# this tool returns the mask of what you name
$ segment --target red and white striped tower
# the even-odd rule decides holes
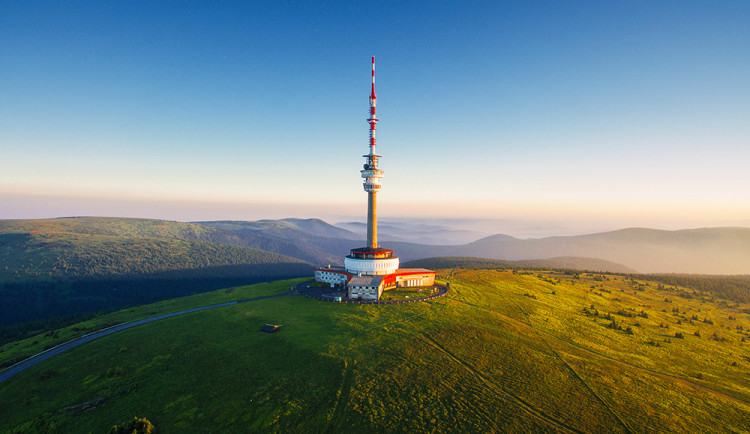
[[[377,194],[381,187],[382,171],[378,169],[378,160],[380,156],[376,154],[376,125],[378,121],[376,116],[375,65],[373,56],[372,61],[372,83],[369,101],[370,108],[368,120],[369,126],[369,153],[363,156],[366,160],[361,175],[364,181],[363,186],[368,195],[367,246],[352,249],[349,255],[345,256],[343,269],[321,268],[315,270],[315,281],[346,286],[348,299],[379,300],[384,290],[402,286],[433,286],[435,272],[424,269],[400,269],[400,260],[391,249],[379,247],[377,240]]]
[[[378,161],[379,155],[375,154],[376,138],[376,125],[378,121],[376,117],[375,71],[375,66],[374,57],[372,57],[372,82],[371,93],[369,98],[370,110],[369,117],[367,120],[370,126],[369,137],[369,154],[362,156],[366,158],[365,168],[361,171],[361,175],[364,180],[363,185],[365,191],[368,192],[368,209],[367,232],[367,247],[374,249],[378,249],[377,236],[377,192],[381,189],[381,184],[380,180],[383,176],[383,171],[378,170]]]
[[[361,172],[364,190],[368,193],[367,243],[365,247],[352,249],[349,255],[344,258],[345,268],[348,273],[357,276],[368,276],[387,275],[395,272],[399,266],[399,258],[393,255],[393,250],[379,247],[377,240],[377,194],[381,187],[381,180],[384,172],[378,169],[378,160],[380,156],[375,153],[376,148],[376,124],[378,120],[376,116],[376,98],[374,86],[374,56],[372,62],[372,84],[370,98],[370,108],[368,122],[370,127],[369,154],[364,155],[366,161]]]

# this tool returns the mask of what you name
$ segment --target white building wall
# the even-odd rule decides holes
[[[334,285],[338,284],[343,285],[347,282],[348,276],[342,273],[338,273],[322,270],[315,270],[315,280],[318,282],[328,283]]]
[[[349,296],[351,299],[374,300],[378,300],[379,296],[382,291],[380,287],[372,286],[353,286],[349,285]]]
[[[350,273],[357,275],[385,275],[393,273],[398,269],[400,263],[399,258],[375,259],[361,259],[345,257],[345,269]]]
[[[423,275],[412,275],[398,276],[396,279],[396,286],[405,287],[434,286],[434,274],[425,274]]]

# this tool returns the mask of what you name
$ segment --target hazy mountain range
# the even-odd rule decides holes
[[[572,269],[589,266],[598,271],[653,273],[720,274],[750,274],[750,228],[707,228],[671,231],[640,228],[633,228],[587,235],[522,239],[500,234],[489,236],[467,244],[451,245],[447,242],[441,246],[399,241],[407,237],[404,231],[413,228],[410,238],[428,236],[433,241],[444,234],[446,238],[466,236],[466,232],[434,227],[422,226],[421,233],[418,227],[387,225],[379,234],[382,245],[394,249],[399,257],[404,261],[436,257],[475,257],[515,261],[578,257],[575,262],[568,261]],[[310,255],[317,254],[326,263],[341,264],[342,258],[351,248],[360,246],[364,241],[363,235],[318,220],[284,219],[284,220],[249,222],[200,222],[205,224],[232,231],[248,232],[297,245],[301,243],[310,249]],[[394,229],[402,235],[389,240],[389,229]],[[338,225],[361,230],[359,224],[347,223]],[[597,259],[587,263],[580,258]],[[277,252],[297,257],[288,251]]]
[[[565,256],[596,258],[621,264],[642,273],[734,274],[750,274],[750,228],[711,228],[671,231],[635,228],[609,232],[587,235],[520,240],[506,235],[496,235],[460,246],[424,246],[407,243],[388,243],[389,247],[396,249],[402,258],[415,259],[433,256],[468,256],[510,260],[544,259]]]
[[[441,222],[400,220],[396,221],[388,220],[380,220],[378,224],[378,235],[381,240],[405,242],[433,245],[460,245],[472,242],[490,235],[494,233],[455,226],[449,222],[445,223]],[[361,241],[366,238],[366,223],[358,222],[340,222],[333,225],[355,233]]]
[[[0,220],[0,257],[6,267],[0,267],[0,280],[28,269],[29,276],[39,273],[60,277],[53,264],[69,256],[84,257],[97,251],[108,254],[109,260],[102,263],[103,269],[115,272],[175,270],[210,265],[235,265],[245,262],[243,254],[261,262],[278,262],[303,261],[311,265],[340,265],[349,250],[364,243],[364,235],[314,219],[293,219],[246,221],[212,221],[184,223],[144,219],[92,218],[61,218],[40,220]],[[556,263],[564,263],[558,258],[578,258],[567,262],[571,268],[589,267],[597,271],[655,273],[722,274],[750,274],[750,228],[708,228],[672,231],[636,228],[585,235],[523,239],[497,234],[464,244],[425,244],[395,240],[388,237],[388,227],[402,231],[409,228],[392,224],[379,233],[382,246],[393,248],[403,262],[434,257],[471,257],[515,261],[556,259]],[[202,252],[209,247],[222,259],[192,261],[184,256],[175,256],[173,265],[164,252],[185,250],[186,243],[191,243],[192,252]],[[428,236],[433,242],[443,235],[449,239],[460,231],[422,225],[422,233],[415,227],[409,238],[413,239]],[[161,258],[148,266],[139,261],[141,268],[129,269],[125,262],[117,260],[118,254],[135,257],[138,250]],[[167,249],[160,252],[154,246],[127,249],[145,241],[152,244],[157,240]],[[234,251],[222,246],[227,245],[256,249]],[[68,273],[76,260],[68,259]],[[269,252],[287,257],[266,257]]]
[[[344,254],[364,243],[364,236],[317,219],[294,219],[247,221],[219,221],[190,223],[145,219],[80,217],[36,220],[0,220],[0,295],[6,303],[0,309],[0,325],[137,304],[230,286],[297,276],[311,276],[313,266],[342,265]],[[383,240],[381,245],[394,249],[404,264],[434,268],[471,267],[532,267],[634,273],[750,274],[750,228],[712,228],[676,231],[631,229],[587,235],[523,240],[500,234],[459,245],[433,245]],[[441,231],[423,228],[437,238]],[[418,232],[411,236],[424,236]]]

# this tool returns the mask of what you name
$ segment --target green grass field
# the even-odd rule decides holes
[[[190,314],[137,327],[85,345],[32,368],[0,385],[0,432],[102,432],[135,416],[149,418],[161,433],[277,431],[312,432],[446,432],[550,431],[615,432],[669,431],[684,432],[747,431],[750,424],[750,342],[748,305],[712,299],[709,294],[616,276],[535,271],[446,270],[438,276],[452,283],[448,296],[422,303],[395,305],[367,305],[328,303],[301,297],[283,297]],[[290,281],[218,291],[124,311],[91,320],[87,328],[189,307],[289,290]],[[0,357],[32,347],[33,338],[1,347]],[[257,331],[264,322],[282,325],[279,332],[267,335]]]
[[[401,288],[395,288],[390,290],[384,291],[381,297],[381,300],[390,301],[413,300],[427,297],[433,294],[433,292],[437,292],[437,289],[433,289],[432,287],[427,288],[407,287],[403,287]]]

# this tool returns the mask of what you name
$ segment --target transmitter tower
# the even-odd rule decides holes
[[[365,276],[386,275],[395,272],[399,266],[399,259],[393,255],[392,250],[379,247],[377,237],[377,194],[381,188],[381,181],[384,172],[378,166],[380,155],[376,155],[376,125],[378,121],[376,114],[377,97],[375,91],[375,60],[372,56],[372,73],[371,92],[369,98],[369,116],[367,120],[369,124],[369,153],[363,156],[365,160],[365,164],[360,172],[363,179],[363,187],[368,196],[367,231],[366,247],[353,249],[345,259],[345,269],[354,275]]]
[[[377,97],[375,93],[375,66],[374,57],[372,57],[372,76],[371,93],[369,99],[369,117],[367,121],[369,124],[369,154],[362,156],[367,159],[361,174],[364,180],[363,185],[364,189],[368,194],[367,233],[367,247],[371,249],[378,249],[377,236],[377,194],[381,187],[380,181],[383,176],[383,171],[378,169],[378,159],[380,156],[375,153],[376,149],[376,125],[378,121],[376,114],[376,107]]]
[[[372,81],[369,99],[369,153],[364,155],[365,163],[360,173],[363,180],[363,187],[368,196],[367,226],[366,243],[364,247],[352,249],[349,255],[344,257],[344,267],[315,268],[315,278],[317,282],[327,283],[334,287],[346,290],[346,299],[351,300],[378,301],[385,290],[402,287],[429,287],[434,285],[435,272],[424,268],[400,269],[399,257],[393,255],[393,250],[379,246],[377,234],[377,195],[381,188],[381,181],[384,172],[379,169],[379,160],[381,156],[376,154],[376,125],[379,120],[376,116],[375,71],[374,57],[372,57]],[[343,296],[337,296],[333,298],[341,300]]]

